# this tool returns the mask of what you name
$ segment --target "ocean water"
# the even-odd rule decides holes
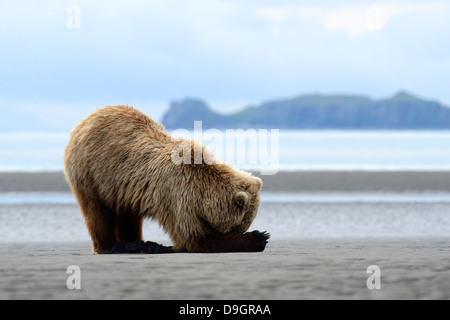
[[[273,240],[305,239],[318,238],[322,239],[339,238],[385,238],[450,237],[450,193],[384,193],[380,192],[364,193],[276,193],[262,192],[261,197],[261,204],[256,218],[249,230],[269,231]],[[81,213],[72,194],[68,193],[0,193],[0,242],[41,242],[90,241]],[[170,239],[155,221],[146,220],[143,227],[144,238],[166,244],[171,244]]]
[[[202,132],[175,132],[179,136],[187,136],[199,140],[211,150],[219,160],[225,161],[238,168],[249,170],[266,170],[268,175],[280,170],[406,170],[450,170],[450,131],[288,131],[260,130],[240,132],[236,130],[230,132],[209,130]],[[64,149],[68,141],[69,133],[17,132],[15,133],[0,133],[0,171],[49,171],[62,170]]]

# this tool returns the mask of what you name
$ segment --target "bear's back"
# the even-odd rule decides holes
[[[145,114],[137,110],[130,106],[119,105],[117,106],[109,106],[100,108],[93,112],[84,120],[78,125],[89,131],[90,134],[95,133],[100,134],[99,139],[104,138],[117,139],[132,138],[150,139],[163,142],[170,140],[170,136],[165,130],[162,125],[153,120]]]
[[[77,125],[71,133],[70,141],[68,147],[74,151],[79,148],[83,150],[84,156],[92,155],[94,158],[98,152],[108,152],[109,154],[118,152],[123,154],[126,150],[133,151],[166,145],[171,139],[170,135],[166,132],[162,125],[156,122],[146,115],[132,107],[120,105],[118,106],[109,106],[97,109]]]
[[[155,169],[170,161],[171,137],[160,124],[132,107],[124,106],[108,106],[96,110],[78,124],[71,133],[64,157],[66,177],[72,186],[87,194],[96,194],[113,205],[118,203],[125,204],[134,202],[136,196],[142,196],[141,192],[146,185],[156,185],[148,182],[159,178]]]

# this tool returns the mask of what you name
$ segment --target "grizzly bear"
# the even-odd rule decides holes
[[[191,252],[252,252],[263,251],[269,237],[268,233],[259,231],[245,232],[256,216],[260,201],[259,192],[262,186],[261,179],[250,174],[236,169],[225,163],[216,161],[211,153],[200,143],[189,139],[172,137],[161,125],[133,107],[120,105],[98,108],[72,130],[64,156],[65,176],[71,187],[84,217],[88,231],[92,239],[94,253],[106,253],[117,252],[117,244],[137,242],[142,244],[142,226],[144,218],[156,220],[169,235],[174,247],[164,247],[160,252],[186,251]],[[190,161],[174,161],[178,155]]]

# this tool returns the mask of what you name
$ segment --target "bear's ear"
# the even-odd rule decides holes
[[[235,198],[234,200],[238,207],[243,208],[247,205],[249,199],[247,193],[243,192],[244,191],[240,191],[236,193]]]
[[[258,190],[262,190],[261,189],[263,185],[263,183],[261,179],[257,177],[254,177],[257,185],[258,186]]]

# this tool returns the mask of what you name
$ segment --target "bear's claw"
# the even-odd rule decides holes
[[[253,230],[255,231],[245,233],[247,234],[251,233],[256,239],[256,242],[258,242],[258,244],[256,248],[255,247],[255,252],[260,252],[264,251],[270,237],[270,233],[269,233],[266,231],[261,232],[257,230]]]

